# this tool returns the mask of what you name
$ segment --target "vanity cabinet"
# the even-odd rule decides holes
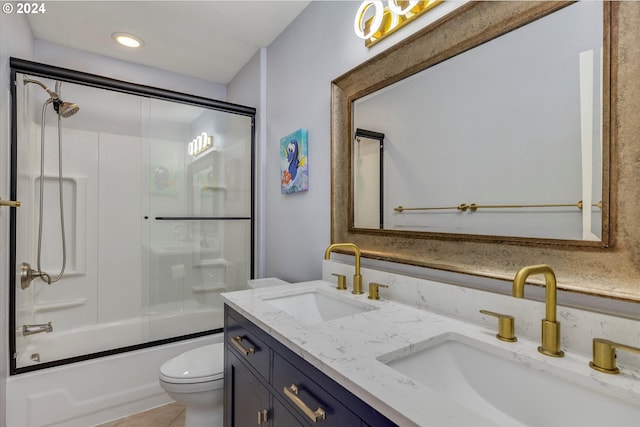
[[[225,305],[225,361],[224,384],[225,408],[225,427],[249,427],[255,425],[270,427],[329,426],[342,427],[384,427],[397,425],[392,422],[282,344],[229,306]]]

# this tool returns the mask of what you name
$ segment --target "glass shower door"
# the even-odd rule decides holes
[[[14,362],[16,369],[27,368],[109,349],[116,333],[124,338],[117,345],[122,347],[139,343],[139,336],[132,334],[126,338],[115,331],[107,332],[108,325],[139,316],[140,306],[131,290],[140,284],[140,269],[138,239],[134,250],[127,239],[139,228],[137,181],[140,158],[140,97],[128,94],[116,94],[109,91],[49,78],[16,73],[16,103],[15,180],[16,194],[23,204],[15,214],[15,257],[17,277],[14,283]],[[24,85],[25,79],[34,80],[59,91],[62,99],[71,100],[81,107],[75,116],[61,117],[58,133],[58,117],[52,105],[45,105],[43,121],[42,110],[49,95],[36,84]],[[20,273],[28,268],[47,275],[26,283],[21,280]],[[117,112],[104,121],[95,119],[104,116],[105,109],[116,104]],[[42,153],[44,173],[39,173]],[[59,194],[62,187],[62,210]],[[64,229],[61,225],[61,213],[64,218]],[[124,182],[128,191],[122,192]],[[40,195],[41,186],[43,191],[41,204]],[[42,204],[42,221],[39,212]],[[45,281],[50,276],[51,285]],[[60,163],[63,167],[59,178]]]
[[[244,289],[251,276],[251,166],[252,118],[194,106],[180,106],[180,116],[189,118],[171,132],[167,132],[167,117],[175,118],[177,114],[173,107],[168,112],[165,101],[153,100],[149,109],[148,160],[148,195],[147,233],[143,244],[150,263],[145,290],[143,312],[150,317],[149,332],[151,339],[161,339],[176,335],[221,329],[223,325],[223,308],[220,292]],[[178,313],[192,320],[180,324],[165,321]]]
[[[217,101],[84,74],[72,80],[67,70],[12,59],[12,116],[11,199],[23,201],[20,209],[11,209],[11,251],[10,328],[11,374],[15,374],[221,331],[223,323],[221,292],[246,288],[253,267],[252,173],[254,109]],[[80,108],[76,115],[61,117],[62,153],[62,179],[58,179],[58,153],[57,112],[47,103],[45,126],[40,113],[49,96],[40,86],[59,89],[64,100],[73,100]],[[62,183],[66,248],[66,268],[59,281],[49,284],[39,278],[23,286],[20,279],[21,263],[29,263],[32,270],[57,276],[62,264],[62,232],[59,219],[58,180]],[[40,185],[44,189],[41,263],[37,261]],[[45,157],[43,180],[40,175],[40,152]],[[38,80],[38,84],[23,84],[26,78]],[[44,150],[39,148],[44,130]]]

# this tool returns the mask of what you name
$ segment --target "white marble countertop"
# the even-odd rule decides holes
[[[502,342],[494,338],[498,327],[491,329],[385,299],[375,301],[367,299],[366,295],[352,295],[350,291],[339,291],[329,282],[319,280],[295,284],[221,294],[225,302],[310,363],[400,426],[505,426],[526,425],[489,407],[479,411],[435,391],[389,367],[379,360],[398,357],[412,350],[415,345],[448,333],[468,337],[484,346],[506,354],[511,358],[539,370],[541,374],[564,378],[581,386],[601,391],[638,407],[640,416],[640,382],[635,372],[618,375],[610,375],[597,372],[588,366],[589,358],[569,351],[564,358],[547,357],[535,351],[539,343],[520,337],[517,343]],[[372,306],[373,310],[324,322],[307,321],[298,319],[265,302],[266,298],[302,293],[318,289],[336,296]]]

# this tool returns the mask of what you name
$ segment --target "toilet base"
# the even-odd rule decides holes
[[[223,427],[223,408],[221,407],[213,410],[211,409],[187,408],[185,415],[185,427]]]
[[[179,404],[184,406],[186,410],[185,415],[185,427],[223,427],[223,390],[219,388],[211,390],[181,393],[176,391],[174,387],[185,387],[184,383],[180,385],[170,384],[161,381],[161,386],[174,401]]]

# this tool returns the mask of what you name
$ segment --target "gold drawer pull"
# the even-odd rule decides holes
[[[255,354],[255,348],[252,346],[248,347],[250,348],[246,348],[242,345],[243,337],[241,336],[234,336],[236,337],[232,337],[232,342],[237,349],[242,353],[246,355]]]
[[[0,206],[16,207],[14,208],[16,208],[21,206],[21,202],[19,201],[4,200],[0,199]]]
[[[269,420],[268,419],[268,410],[266,409],[262,410],[257,412],[257,424],[260,425],[267,424]]]
[[[298,396],[298,387],[293,383],[290,387],[284,387],[284,392],[287,397],[301,410],[314,422],[318,422],[318,420],[322,420],[326,419],[326,413],[323,409],[319,407],[314,411],[309,408]]]

